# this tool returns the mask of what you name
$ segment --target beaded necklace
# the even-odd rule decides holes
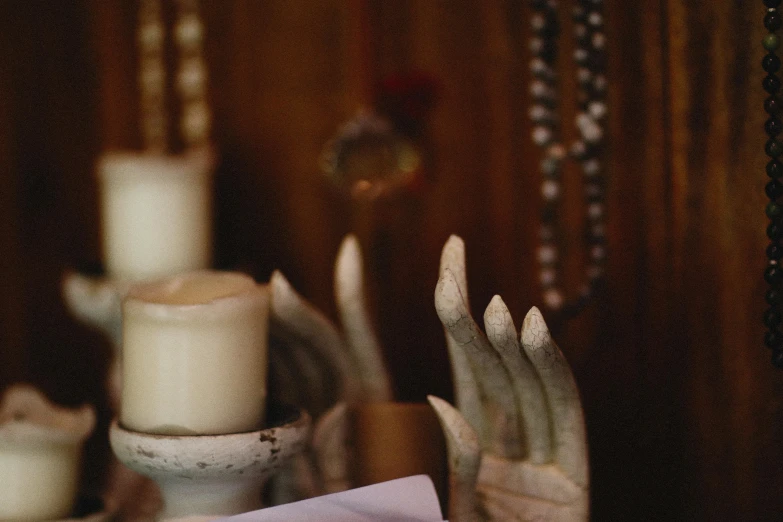
[[[530,63],[532,77],[530,91],[533,103],[528,114],[533,122],[532,141],[544,151],[540,169],[543,179],[540,191],[544,202],[538,256],[544,306],[565,318],[572,317],[584,308],[603,279],[606,255],[605,236],[605,190],[604,167],[602,160],[604,131],[603,126],[607,111],[606,96],[605,55],[606,39],[603,30],[602,0],[578,0],[573,10],[575,46],[573,58],[577,66],[578,100],[579,109],[575,120],[578,136],[567,151],[561,140],[559,127],[557,75],[555,71],[558,51],[559,24],[556,0],[530,0],[534,13],[531,19],[532,36],[529,47],[534,56]],[[585,271],[586,281],[580,286],[577,297],[567,299],[559,283],[559,223],[558,214],[561,192],[563,163],[569,157],[579,163],[583,174],[586,203],[586,240],[589,257]]]
[[[783,145],[776,138],[783,129],[783,122],[779,119],[782,103],[777,95],[782,85],[775,73],[781,68],[781,60],[775,53],[781,42],[775,33],[783,24],[783,20],[777,9],[782,0],[762,0],[767,9],[764,19],[764,25],[769,32],[762,40],[763,46],[767,52],[762,61],[762,68],[767,74],[761,84],[769,96],[764,103],[764,109],[770,115],[765,124],[765,130],[769,138],[765,146],[765,152],[771,158],[766,167],[766,172],[771,179],[765,187],[766,194],[770,200],[766,207],[766,214],[770,220],[767,230],[767,235],[771,241],[766,251],[769,263],[763,276],[770,286],[766,294],[766,300],[770,307],[765,313],[763,320],[768,330],[765,335],[765,343],[772,351],[772,364],[779,368],[783,368],[783,335],[780,331],[781,315],[780,307],[783,300],[781,289],[783,278],[780,262],[783,252],[781,241],[783,237],[783,206],[776,201],[783,193],[783,185],[779,180],[783,172],[783,163],[778,159],[783,153]]]
[[[201,19],[197,0],[176,0],[176,17],[173,34],[177,52],[178,66],[175,81],[175,90],[181,102],[179,130],[184,146],[190,148],[205,144],[210,139],[211,113],[207,99],[207,68],[203,53],[204,25]],[[168,120],[166,102],[165,27],[160,0],[140,0],[137,39],[139,59],[139,82],[141,117],[141,129],[145,149],[161,153],[167,150]]]

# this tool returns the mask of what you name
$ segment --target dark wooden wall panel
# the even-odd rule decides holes
[[[683,512],[686,496],[682,459],[685,454],[681,390],[685,373],[683,352],[672,331],[677,322],[672,306],[678,302],[671,272],[671,200],[669,184],[665,38],[660,32],[666,23],[666,13],[658,1],[636,2],[611,1],[606,3],[607,29],[610,44],[608,70],[610,80],[608,229],[609,253],[606,290],[583,316],[568,327],[559,342],[567,354],[574,349],[573,362],[586,407],[591,459],[594,515],[596,520],[693,520]]]
[[[783,502],[769,496],[781,486],[780,464],[783,454],[777,442],[781,441],[780,402],[783,380],[768,364],[769,355],[761,343],[764,284],[760,274],[765,266],[763,252],[766,246],[763,187],[765,183],[763,144],[763,98],[760,69],[763,8],[736,1],[707,5],[669,2],[670,20],[671,113],[676,277],[680,279],[684,304],[682,308],[688,375],[685,390],[689,452],[689,482],[695,490],[690,498],[693,509],[707,519],[723,519],[730,512],[752,520],[779,520]]]
[[[216,267],[245,269],[261,281],[279,267],[302,293],[333,317],[332,268],[339,241],[349,230],[357,233],[364,248],[375,313],[400,400],[422,400],[427,393],[452,396],[442,332],[432,305],[440,248],[451,232],[466,239],[472,308],[478,318],[493,294],[502,294],[519,325],[527,308],[540,302],[535,259],[539,207],[538,152],[530,143],[527,115],[528,9],[525,2],[336,0],[330,2],[204,1],[215,144],[221,156],[216,176]],[[783,376],[771,368],[762,344],[764,220],[763,92],[759,88],[763,8],[740,1],[703,3],[678,0],[606,1],[610,80],[608,229],[610,254],[606,288],[583,315],[557,331],[557,339],[573,365],[588,416],[594,520],[780,520],[783,505],[778,493],[783,487]],[[68,318],[58,295],[62,270],[100,260],[99,223],[93,165],[102,150],[139,147],[134,41],[135,2],[0,2],[0,43],[7,59],[0,62],[0,281],[0,388],[18,379],[32,379],[60,402],[98,401],[107,422],[100,380],[105,369],[106,341]],[[438,101],[429,118],[425,138],[428,180],[420,191],[372,204],[354,204],[325,179],[317,167],[323,144],[370,99],[374,83],[390,74],[420,69],[438,81]],[[567,281],[573,288],[579,283],[581,259],[578,172],[568,170]],[[96,465],[107,450],[97,437],[89,452]],[[563,85],[574,86],[568,60],[563,60]],[[92,466],[91,484],[100,485],[100,466]],[[566,98],[563,109],[569,119],[575,102]]]
[[[15,168],[17,150],[15,146],[14,131],[12,117],[14,106],[12,98],[13,88],[11,79],[19,67],[17,53],[8,53],[8,59],[0,61],[0,287],[4,296],[0,303],[0,388],[19,378],[26,363],[23,301],[22,296],[25,286],[21,266],[19,200],[20,196],[19,186],[20,181]],[[0,48],[8,50],[15,49],[14,33],[4,30],[0,35]]]

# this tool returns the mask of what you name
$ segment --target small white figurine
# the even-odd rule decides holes
[[[77,409],[70,409],[54,405],[39,391],[31,385],[14,385],[6,391],[0,402],[0,520],[55,520],[68,518],[72,513],[79,492],[82,446],[94,429],[96,420],[94,409],[87,405]]]

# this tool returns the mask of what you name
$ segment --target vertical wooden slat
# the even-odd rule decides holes
[[[492,247],[486,261],[494,268],[494,293],[503,294],[504,300],[514,313],[518,323],[522,320],[519,291],[520,279],[517,259],[522,249],[522,240],[517,209],[523,205],[519,177],[523,174],[517,162],[519,157],[516,147],[515,121],[520,112],[524,113],[519,94],[523,89],[518,72],[528,62],[517,55],[505,2],[481,3],[480,17],[477,21],[483,35],[482,64],[481,75],[485,83],[484,89],[488,122],[485,132],[488,143],[484,157],[484,171],[483,176],[489,202],[485,230]]]
[[[675,215],[674,221],[676,272],[682,283],[682,307],[688,352],[687,415],[688,442],[693,449],[689,459],[689,479],[696,491],[689,499],[690,509],[709,520],[724,520],[729,512],[754,520],[776,520],[782,506],[774,492],[780,489],[782,451],[770,441],[780,439],[781,429],[772,419],[780,416],[781,375],[769,365],[767,350],[763,348],[761,318],[763,310],[764,220],[763,98],[760,68],[763,6],[741,2],[698,4],[670,1],[670,53]]]
[[[674,341],[672,303],[670,242],[667,221],[671,206],[668,185],[670,175],[667,158],[665,38],[661,30],[667,20],[658,0],[652,0],[639,3],[609,1],[605,7],[608,54],[609,102],[607,171],[608,187],[607,201],[608,257],[606,285],[581,319],[570,325],[562,342],[565,350],[581,348],[573,362],[585,403],[591,456],[593,515],[595,520],[680,520],[684,469],[673,464],[682,454],[681,408],[677,403],[684,375],[681,352]]]
[[[15,359],[9,366],[12,379],[30,381],[40,387],[53,401],[67,404],[94,403],[99,409],[99,427],[86,450],[88,466],[83,476],[89,492],[95,492],[103,479],[102,471],[109,445],[101,435],[108,422],[103,382],[107,348],[107,342],[77,323],[67,315],[59,290],[63,272],[96,255],[97,233],[91,170],[96,147],[95,105],[96,77],[89,32],[89,11],[85,1],[44,5],[37,2],[3,4],[3,35],[10,40],[4,46],[4,111],[13,127],[6,136],[14,142],[8,147],[12,179],[2,181],[3,217],[8,219],[2,255],[7,266],[3,266],[5,313],[11,309],[12,337],[7,348]]]
[[[136,43],[138,2],[134,1],[112,3],[99,0],[90,0],[89,5],[91,16],[91,41],[99,67],[99,85],[98,98],[100,102],[100,124],[101,146],[104,150],[121,149],[137,149],[141,147],[138,81],[138,59]]]
[[[21,271],[20,222],[20,206],[19,181],[16,171],[16,159],[17,149],[14,137],[13,77],[20,65],[18,53],[12,52],[18,49],[17,34],[12,24],[14,19],[8,11],[10,6],[6,4],[0,7],[0,18],[2,25],[0,32],[0,48],[5,49],[7,59],[0,60],[0,253],[0,286],[3,290],[3,297],[0,301],[0,391],[11,383],[24,378],[23,372],[27,362],[25,357],[24,306],[23,294],[26,282]]]

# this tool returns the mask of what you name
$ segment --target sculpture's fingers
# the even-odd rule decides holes
[[[485,454],[482,459],[477,488],[484,497],[494,491],[498,497],[507,496],[509,492],[516,492],[516,498],[524,497],[525,502],[536,498],[543,502],[565,506],[578,502],[585,493],[585,489],[565,478],[561,469],[553,465],[535,465],[528,461],[519,461],[511,463],[506,459],[500,458],[493,455]]]
[[[526,316],[522,327],[521,340],[524,349],[540,377],[551,417],[554,448],[554,462],[579,486],[586,487],[588,483],[588,459],[585,426],[579,392],[567,361],[551,337],[549,331],[539,310],[534,306]]]
[[[358,242],[355,236],[349,234],[343,241],[338,254],[335,266],[335,297],[348,349],[354,361],[362,389],[362,396],[368,401],[387,401],[393,399],[390,379],[383,360],[381,347],[368,315],[364,292],[363,262]]]
[[[341,401],[321,416],[315,425],[313,433],[312,447],[324,494],[348,490],[350,486],[348,463],[348,456],[346,447],[347,429],[347,404]]]
[[[440,260],[439,275],[442,275],[445,270],[449,269],[453,275],[467,306],[469,306],[468,290],[466,270],[465,253],[464,241],[459,236],[451,235],[444,245],[442,251]]]
[[[498,455],[517,459],[522,453],[522,438],[518,413],[514,395],[511,391],[511,380],[498,354],[492,347],[486,337],[472,318],[456,281],[450,270],[446,268],[437,285],[435,295],[435,307],[441,321],[458,346],[467,356],[471,367],[480,387],[481,410],[483,423],[475,427],[481,438],[484,448]]]
[[[544,395],[538,375],[526,355],[522,352],[517,336],[517,331],[510,313],[502,299],[495,295],[484,313],[484,323],[488,339],[498,353],[510,376],[514,395],[522,424],[521,428],[527,444],[527,460],[534,464],[540,464],[551,460],[551,437],[549,419]]]
[[[477,479],[481,465],[482,454],[479,440],[475,431],[459,412],[449,404],[441,399],[433,396],[428,396],[428,400],[436,413],[446,439],[449,467],[449,509],[448,514],[449,520],[455,522],[476,521],[480,520],[476,494]]]
[[[479,433],[483,433],[483,425],[481,404],[477,380],[466,354],[446,328],[445,335],[452,371],[452,375],[454,384],[456,405],[468,421],[476,428]],[[451,235],[443,247],[440,262],[439,279],[447,269],[451,272],[464,300],[465,308],[469,309],[468,291],[465,266],[465,250],[463,240],[455,235]]]
[[[339,379],[340,396],[347,401],[357,400],[359,396],[359,383],[355,376],[355,371],[342,339],[335,326],[325,316],[296,293],[284,276],[279,271],[275,271],[270,279],[271,296],[270,313],[270,320],[273,329],[277,329],[284,338],[296,338],[315,352],[333,368]]]

